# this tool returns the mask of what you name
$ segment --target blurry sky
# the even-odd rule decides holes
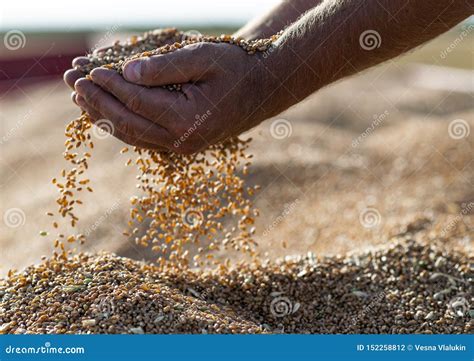
[[[194,24],[199,25],[239,25],[277,4],[280,0],[178,0],[174,1],[146,0],[127,1],[93,0],[66,1],[52,0],[33,1],[29,0],[2,0],[0,6],[0,30],[20,29],[43,30],[51,29],[68,30],[94,28],[105,28],[109,26],[128,27],[138,27]]]

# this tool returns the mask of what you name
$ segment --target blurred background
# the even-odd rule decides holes
[[[290,254],[310,252],[325,255],[362,249],[382,244],[394,237],[407,235],[440,242],[472,252],[474,217],[474,17],[409,54],[323,89],[295,107],[255,128],[246,135],[254,138],[251,151],[256,157],[247,182],[263,186],[255,200],[262,213],[257,225],[257,237],[262,252],[273,258]],[[0,273],[4,274],[9,268],[26,266],[51,252],[51,237],[40,237],[40,231],[49,230],[50,219],[44,214],[55,207],[56,191],[50,181],[66,165],[62,157],[65,125],[81,113],[70,100],[70,91],[61,80],[63,72],[69,68],[73,58],[150,29],[172,26],[208,34],[232,33],[250,19],[273,7],[279,1],[180,1],[179,5],[141,0],[139,6],[119,2],[86,0],[74,5],[53,1],[29,2],[25,1],[3,2],[0,6],[0,190]],[[123,165],[127,158],[118,153],[124,145],[110,136],[96,142],[90,170],[95,192],[84,199],[85,204],[80,211],[80,231],[88,236],[88,242],[80,249],[90,251],[106,250],[137,259],[153,259],[153,255],[122,236],[128,216],[128,200],[135,192],[135,172]]]

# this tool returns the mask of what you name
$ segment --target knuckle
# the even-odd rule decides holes
[[[86,96],[86,100],[92,107],[96,109],[100,109],[101,107],[101,102],[99,97],[97,96],[91,95],[93,96]]]
[[[139,96],[136,95],[129,98],[126,103],[127,108],[136,113],[137,113],[142,110],[142,108],[143,104]]]
[[[134,130],[131,124],[127,119],[122,117],[123,116],[116,116],[115,119],[115,127],[116,125],[118,131],[124,134],[128,137],[132,137],[133,139],[134,131]]]
[[[157,59],[152,57],[151,57],[143,59],[139,59],[141,65],[135,68],[138,76],[140,77],[140,79],[146,80],[148,76],[153,76],[157,68],[156,65]]]

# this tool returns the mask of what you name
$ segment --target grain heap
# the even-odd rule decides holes
[[[301,257],[289,257],[276,262],[256,262],[250,265],[240,264],[230,269],[223,267],[207,272],[156,266],[108,254],[96,255],[57,256],[0,281],[0,333],[269,333],[469,333],[473,331],[473,310],[468,310],[473,301],[472,258],[462,253],[451,252],[447,253],[433,244],[425,245],[411,240],[399,239],[379,249],[346,257],[338,256],[317,259],[311,254]]]
[[[131,231],[123,232],[127,236],[134,235],[136,243],[146,247],[150,246],[159,254],[161,264],[167,259],[182,265],[190,265],[189,255],[185,246],[190,243],[197,244],[199,253],[192,258],[195,266],[214,263],[212,252],[206,253],[206,259],[201,259],[201,254],[223,248],[229,248],[253,254],[256,243],[252,237],[255,231],[253,227],[254,218],[258,213],[249,199],[257,187],[246,187],[237,170],[242,166],[244,174],[250,164],[250,156],[245,154],[249,141],[232,138],[195,155],[182,155],[135,148],[137,156],[135,163],[139,171],[139,188],[144,195],[131,198],[132,207],[129,224]],[[252,54],[265,51],[278,36],[250,42],[225,35],[214,37],[188,35],[172,28],[145,33],[142,38],[135,37],[125,44],[117,43],[106,51],[89,55],[89,63],[78,67],[86,76],[93,68],[101,66],[117,70],[120,74],[125,62],[132,58],[164,54],[196,42],[208,42],[233,44]],[[92,124],[88,114],[84,112],[81,117],[73,121],[67,126],[64,158],[72,164],[72,169],[62,171],[62,180],[52,179],[59,191],[57,215],[68,219],[72,228],[77,225],[78,217],[73,212],[76,205],[82,203],[77,194],[85,190],[93,192],[85,175],[91,155],[90,150],[94,147],[90,132]],[[54,243],[64,249],[63,240],[84,242],[85,236],[80,234],[67,236],[60,232]],[[138,223],[149,222],[146,232],[139,237]],[[167,86],[168,90],[180,91],[180,84]],[[224,218],[233,220],[227,228],[223,227]],[[60,227],[56,218],[53,223],[54,228]],[[51,211],[48,215],[55,217]],[[81,156],[79,149],[84,150]],[[131,158],[127,164],[133,163]]]

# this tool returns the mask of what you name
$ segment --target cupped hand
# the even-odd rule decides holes
[[[269,106],[275,79],[269,74],[261,54],[249,55],[238,46],[221,43],[196,43],[167,54],[132,60],[125,64],[123,71],[123,77],[114,71],[102,68],[94,69],[91,73],[91,80],[81,78],[75,81],[76,99],[81,107],[96,119],[105,118],[111,121],[114,127],[114,135],[130,144],[155,149],[165,149],[184,154],[194,153],[231,136],[237,135],[273,115],[277,107]],[[161,86],[181,83],[182,91],[170,91]]]

